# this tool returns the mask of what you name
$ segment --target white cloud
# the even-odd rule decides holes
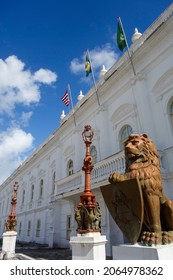
[[[49,85],[56,81],[57,75],[51,71],[46,69],[41,69],[32,74],[30,70],[25,70],[25,64],[14,55],[10,56],[5,60],[0,59],[0,110],[1,114],[3,113],[12,114],[16,104],[28,105],[39,102],[41,96],[40,89],[40,83],[48,84]]]
[[[80,72],[85,71],[85,61],[84,63],[85,59],[83,55],[82,59],[80,59],[80,62],[78,58],[75,58],[71,61],[70,68],[72,72],[72,73],[77,74],[82,73]]]
[[[116,54],[114,50],[110,44],[107,44],[101,47],[96,47],[95,49],[91,50],[90,51],[90,56],[93,68],[94,69],[97,71],[100,71],[103,65],[105,66],[107,70],[116,62],[118,58],[118,54]],[[71,61],[70,68],[72,72],[72,73],[76,74],[85,73],[85,65],[86,53],[84,53],[82,57],[80,59],[76,58],[75,58]]]
[[[91,55],[93,58],[93,67],[97,68],[103,65],[108,69],[115,63],[118,57],[118,56],[111,47],[109,43],[102,48],[99,47],[91,51]]]
[[[50,83],[55,82],[57,77],[56,74],[51,71],[47,69],[41,69],[37,71],[34,74],[34,80],[40,82],[47,84],[52,84]]]
[[[11,128],[5,131],[0,133],[0,175],[1,173],[0,179],[0,183],[2,183],[22,162],[25,158],[26,157],[26,153],[33,148],[33,143],[34,139],[32,135],[29,133],[27,133],[21,129],[17,127],[11,127]]]
[[[26,133],[21,127],[27,126],[33,113],[31,111],[27,112],[24,110],[26,105],[31,105],[40,101],[41,96],[41,92],[40,88],[42,84],[50,85],[56,81],[57,75],[50,70],[42,68],[35,72],[35,73],[25,68],[25,64],[15,56],[13,55],[4,60],[0,59],[0,121],[1,125],[0,140],[0,183],[2,183],[22,162],[31,150],[33,147],[33,143],[34,139],[31,133]],[[16,108],[18,104],[20,109]]]
[[[30,119],[33,114],[33,112],[29,111],[31,112],[22,112],[21,116],[19,120],[20,121],[20,125],[27,126],[28,126],[28,123]]]

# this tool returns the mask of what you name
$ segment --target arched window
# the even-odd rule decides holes
[[[128,125],[125,125],[125,127],[124,125],[120,131],[119,137],[120,149],[123,150],[124,148],[124,143],[127,139],[128,137],[132,132],[132,127]]]
[[[18,235],[20,236],[21,235],[22,227],[22,222],[20,222],[19,225]]]
[[[4,208],[5,200],[4,202],[3,200],[2,209],[2,214],[4,210]]]
[[[36,231],[36,237],[40,237],[40,235],[41,223],[40,219],[37,220]]]
[[[173,101],[170,106],[170,117],[172,126],[173,128]]]
[[[43,196],[43,179],[41,179],[40,182],[40,189],[39,198],[42,198]]]
[[[30,201],[32,202],[34,197],[34,183],[31,187],[31,197]]]
[[[54,195],[55,191],[55,182],[56,172],[53,172],[52,181],[52,192]]]
[[[68,175],[72,175],[73,173],[73,161],[71,160],[69,160],[67,166],[67,173]]]
[[[72,219],[71,215],[69,215],[67,216],[66,227],[66,239],[69,240],[70,240],[70,236],[71,232],[72,228],[71,230],[71,219],[72,221],[71,217]]]
[[[167,106],[167,112],[169,121],[170,127],[173,133],[173,98],[171,98],[168,103]]]
[[[8,196],[6,207],[6,212],[8,212],[9,204],[9,198]]]
[[[30,236],[31,228],[31,221],[29,219],[28,223],[27,234],[27,236]]]
[[[92,162],[94,165],[97,161],[97,151],[95,146],[91,146],[90,151],[90,153],[92,157]]]
[[[22,204],[24,204],[25,198],[25,190],[23,190],[22,197]]]

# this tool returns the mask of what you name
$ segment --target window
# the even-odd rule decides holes
[[[124,143],[127,139],[128,137],[132,132],[132,127],[128,125],[124,125],[126,126],[123,126],[121,130],[119,135],[120,149],[123,150],[124,148]]]
[[[21,235],[22,227],[22,222],[20,222],[19,225],[19,232],[18,230],[19,237]]]
[[[170,125],[172,131],[173,133],[173,98],[171,98],[168,103],[167,106],[167,112]]]
[[[34,183],[31,188],[31,197],[30,201],[32,202],[34,197]]]
[[[31,228],[31,221],[28,221],[27,235],[28,236],[30,236]]]
[[[71,215],[69,215],[67,216],[66,229],[66,239],[69,240],[70,240],[71,228]]]
[[[170,117],[172,126],[173,128],[173,103],[172,101],[170,108]]]
[[[40,220],[37,220],[36,231],[36,237],[40,237],[40,230],[41,224]]]
[[[5,201],[3,201],[2,208],[2,214],[4,211],[4,207]]]
[[[67,165],[67,173],[68,175],[72,175],[73,173],[73,161],[71,160],[70,159]]]
[[[39,198],[42,198],[43,196],[43,179],[41,179],[40,182],[40,189]]]
[[[90,151],[90,153],[92,157],[92,162],[94,165],[97,161],[97,151],[95,146],[91,146]]]
[[[22,204],[24,204],[25,196],[25,190],[23,190],[22,197]]]
[[[9,198],[8,196],[6,207],[6,212],[8,212],[9,204],[10,206],[9,202]]]
[[[56,173],[54,171],[52,178],[52,192],[54,195],[55,191],[55,181]]]

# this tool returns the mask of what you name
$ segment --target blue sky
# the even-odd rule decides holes
[[[96,81],[103,64],[109,69],[122,54],[118,49],[115,38],[117,25],[117,16],[121,17],[129,46],[136,26],[142,34],[167,7],[172,2],[166,0],[118,1],[112,0],[106,1],[90,0],[86,1],[76,0],[71,1],[45,0],[8,0],[4,1],[0,0],[1,7],[0,12],[0,183],[35,149],[60,125],[60,116],[63,109],[67,115],[69,109],[62,103],[61,99],[69,82],[71,89],[74,106],[80,91],[85,95],[92,85],[91,77],[85,78],[85,51],[89,48]]]

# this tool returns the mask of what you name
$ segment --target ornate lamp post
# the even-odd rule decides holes
[[[92,158],[90,154],[90,147],[94,133],[90,125],[86,125],[82,134],[83,139],[86,146],[86,154],[84,160],[84,164],[82,168],[82,169],[85,173],[85,185],[84,192],[80,197],[80,202],[75,210],[75,218],[77,222],[78,226],[77,231],[78,233],[99,232],[101,231],[101,211],[98,202],[96,202],[96,198],[94,194],[92,193],[91,188],[90,176],[92,171],[94,167],[92,164]]]
[[[12,199],[11,202],[12,207],[11,212],[11,214],[9,216],[7,221],[6,222],[6,231],[15,231],[16,229],[17,222],[16,219],[15,212],[15,208],[17,201],[17,194],[18,186],[19,188],[18,182],[15,182],[14,186],[13,187],[14,194]]]

